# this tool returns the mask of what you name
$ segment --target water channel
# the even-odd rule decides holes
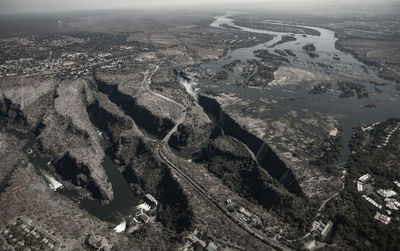
[[[137,197],[133,193],[130,187],[118,169],[118,166],[111,160],[109,156],[105,155],[102,162],[102,166],[106,172],[109,181],[112,185],[114,195],[114,199],[107,204],[102,204],[100,200],[94,200],[80,194],[76,191],[65,187],[56,191],[66,196],[77,203],[79,207],[86,210],[92,215],[97,217],[102,220],[108,221],[114,223],[119,223],[121,218],[121,217],[130,215],[134,213],[139,201]],[[40,156],[32,147],[35,141],[35,136],[31,133],[25,133],[11,128],[7,126],[7,120],[3,117],[0,116],[0,128],[7,133],[15,136],[18,140],[26,142],[24,146],[23,150],[27,155],[29,160],[39,172],[44,171],[47,173],[54,173],[49,166],[50,159]],[[107,145],[103,139],[102,146],[107,149]]]
[[[270,34],[274,36],[273,40],[248,48],[240,48],[231,50],[218,60],[205,63],[196,69],[202,73],[211,72],[216,73],[224,69],[228,74],[228,79],[224,81],[215,81],[208,78],[199,78],[194,87],[204,91],[210,90],[231,93],[249,102],[251,106],[260,107],[267,105],[261,101],[264,97],[278,102],[268,105],[270,111],[266,116],[277,119],[289,111],[297,111],[299,115],[297,120],[302,119],[301,111],[305,109],[335,116],[344,129],[343,136],[343,152],[337,163],[341,163],[347,160],[350,153],[348,143],[351,137],[353,128],[362,124],[367,124],[384,121],[390,117],[400,117],[400,92],[395,89],[395,84],[378,76],[376,67],[369,66],[355,59],[351,54],[343,52],[335,48],[336,39],[334,31],[318,27],[293,25],[318,31],[320,35],[297,34],[256,29],[236,25],[234,19],[227,16],[219,16],[209,25],[216,28],[225,29],[234,28],[232,29],[257,34]],[[286,88],[290,85],[278,85],[261,88],[237,87],[233,83],[238,80],[243,80],[243,76],[222,67],[236,60],[244,62],[255,59],[259,60],[253,53],[261,49],[267,50],[271,54],[278,55],[275,50],[290,50],[297,56],[293,57],[287,57],[288,61],[287,66],[319,74],[324,74],[337,81],[344,80],[353,80],[361,83],[368,89],[369,97],[360,99],[356,97],[350,98],[340,98],[340,92],[335,84],[330,90],[324,94],[313,95],[308,93],[314,85],[322,81],[315,81],[310,84],[301,85],[294,88]],[[307,44],[311,44],[315,46],[318,57],[312,58],[301,48]],[[275,45],[284,36],[292,36],[297,40]],[[377,108],[368,108],[364,105],[376,103]],[[371,82],[384,84],[375,87]],[[266,23],[277,23],[265,19]],[[332,66],[327,73],[327,65]],[[279,25],[291,25],[289,24],[279,23]],[[378,92],[375,88],[380,88]]]
[[[354,98],[344,99],[339,98],[335,88],[325,95],[308,95],[310,86],[301,86],[294,91],[288,91],[282,86],[273,86],[263,89],[236,87],[232,85],[233,79],[238,79],[242,77],[230,71],[228,81],[215,82],[209,79],[199,79],[198,83],[183,83],[187,90],[194,95],[197,88],[203,91],[216,88],[229,93],[234,93],[241,98],[252,101],[251,105],[258,106],[266,105],[259,100],[265,97],[276,99],[279,103],[271,105],[271,112],[268,116],[278,118],[287,111],[307,109],[337,116],[344,129],[344,143],[345,149],[339,162],[346,160],[349,154],[347,143],[350,138],[353,127],[363,123],[374,123],[378,121],[383,121],[391,117],[399,117],[400,113],[399,107],[399,92],[395,90],[393,84],[378,77],[374,69],[358,61],[349,54],[340,51],[335,48],[336,39],[333,31],[316,27],[303,26],[307,28],[314,29],[320,32],[321,36],[275,32],[243,27],[236,25],[233,20],[225,16],[219,16],[210,26],[221,28],[225,24],[240,30],[253,33],[271,34],[275,36],[273,40],[248,48],[241,48],[229,51],[225,56],[218,60],[205,63],[198,68],[203,71],[211,70],[215,72],[222,70],[223,66],[238,59],[242,61],[255,59],[254,51],[261,49],[268,49],[270,53],[275,54],[274,49],[291,49],[297,56],[291,59],[288,65],[313,72],[324,72],[324,68],[319,67],[317,63],[330,64],[335,66],[337,73],[332,75],[337,79],[350,78],[354,74],[363,75],[370,80],[389,83],[378,87],[382,93],[375,92],[372,85],[367,85],[370,94],[369,98],[361,99]],[[113,161],[106,155],[103,160],[102,165],[112,185],[114,193],[114,199],[108,205],[102,205],[100,201],[90,199],[71,189],[63,188],[58,191],[78,203],[80,207],[102,220],[119,223],[121,217],[133,213],[132,209],[138,205],[138,200]],[[8,128],[6,119],[0,117],[0,128],[22,140],[27,140],[24,150],[27,154],[31,163],[39,170],[51,171],[48,165],[49,160],[42,157],[37,153],[31,151],[35,138],[32,133],[24,133]],[[301,48],[308,43],[313,43],[319,56],[318,58],[310,58]],[[289,42],[270,47],[286,35],[295,37],[296,41]],[[379,100],[378,108],[365,108],[361,106]],[[288,99],[294,96],[295,99]]]

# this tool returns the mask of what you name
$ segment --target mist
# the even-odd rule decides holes
[[[238,0],[200,0],[196,1],[186,0],[150,0],[146,1],[132,0],[88,0],[84,1],[80,0],[66,0],[62,1],[48,0],[0,0],[0,14],[26,13],[39,12],[73,11],[78,10],[130,9],[141,9],[145,8],[149,9],[162,8],[174,9],[198,7],[220,8],[218,9],[241,8],[252,9],[252,8],[268,10],[285,10],[290,11],[295,9],[300,11],[305,9],[334,7],[335,8],[352,7],[356,8],[359,7],[364,8],[374,6],[381,8],[400,7],[400,1],[396,0],[355,0],[351,1],[341,0],[322,0],[318,1],[308,0],[251,0],[250,2]]]

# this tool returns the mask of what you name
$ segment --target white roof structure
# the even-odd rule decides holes
[[[375,219],[380,221],[386,225],[390,222],[391,218],[383,214],[381,214],[378,212],[377,212],[374,218],[375,218]]]
[[[363,195],[363,199],[364,198],[369,202],[376,207],[380,209],[383,207],[380,205],[371,198],[367,197],[369,196]]]
[[[52,191],[56,191],[58,189],[63,188],[63,185],[53,177],[43,171],[44,172],[42,172],[44,176],[47,180],[50,188]]]
[[[384,189],[378,189],[379,190],[377,192],[381,195],[386,198],[389,198],[395,196],[397,193],[395,191],[387,189],[386,190]]]
[[[386,198],[385,201],[387,203],[386,206],[390,209],[395,210],[399,210],[400,208],[400,202],[398,202],[398,201],[394,199]]]
[[[252,215],[249,211],[242,207],[240,207],[238,211],[248,217],[251,217]]]
[[[357,191],[362,192],[363,190],[363,186],[362,182],[358,181],[357,182]]]
[[[158,205],[158,201],[151,195],[150,194],[146,194],[145,196],[148,200],[152,202],[157,206]]]
[[[359,181],[364,182],[365,182],[372,177],[371,176],[371,175],[367,173],[368,174],[362,175],[364,176],[359,177]]]

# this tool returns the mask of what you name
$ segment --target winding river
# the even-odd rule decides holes
[[[218,60],[203,64],[198,69],[204,72],[208,71],[217,72],[223,69],[227,71],[223,66],[237,60],[245,61],[255,59],[254,50],[267,49],[270,53],[275,54],[274,49],[282,50],[289,49],[295,53],[296,57],[289,58],[288,66],[316,73],[325,73],[326,69],[318,64],[329,64],[335,66],[335,72],[330,72],[331,77],[337,79],[350,79],[354,76],[358,78],[362,77],[367,81],[374,81],[388,84],[379,86],[380,92],[376,92],[373,85],[365,84],[370,94],[369,98],[360,99],[354,98],[342,99],[338,97],[338,91],[336,86],[326,94],[316,95],[309,95],[310,85],[300,86],[293,91],[281,86],[273,86],[263,89],[236,87],[230,83],[242,77],[228,70],[229,77],[227,81],[220,81],[216,82],[207,78],[199,79],[196,84],[181,80],[187,91],[196,97],[198,87],[201,91],[210,90],[218,90],[233,93],[239,97],[251,101],[250,105],[257,107],[265,105],[261,100],[266,97],[278,101],[270,106],[272,112],[267,115],[273,118],[279,118],[284,113],[292,110],[299,111],[306,109],[336,116],[344,128],[344,143],[345,149],[339,162],[346,160],[349,154],[347,143],[350,138],[353,127],[363,123],[373,123],[385,120],[391,117],[399,117],[399,92],[395,90],[393,83],[378,77],[375,69],[360,62],[350,55],[335,48],[336,39],[333,31],[316,27],[304,26],[303,27],[319,31],[321,35],[317,36],[269,31],[249,28],[236,25],[233,19],[226,16],[218,16],[210,26],[225,29],[226,25],[250,33],[271,34],[275,37],[270,41],[248,48],[242,48],[231,50],[223,57]],[[102,164],[113,187],[114,195],[114,200],[105,206],[96,200],[91,200],[70,189],[65,188],[58,191],[79,203],[81,207],[100,219],[118,223],[121,215],[129,215],[138,202],[118,168],[109,157],[105,156]],[[36,152],[31,152],[31,148],[34,141],[34,134],[23,133],[8,128],[4,120],[0,118],[0,127],[8,133],[15,135],[20,140],[27,140],[24,150],[36,168],[48,171],[48,159],[42,158]],[[319,57],[313,59],[301,48],[308,43],[314,44]],[[281,40],[283,36],[294,36],[297,40],[273,46],[277,42]],[[377,108],[366,108],[362,106],[375,102],[379,103]]]
[[[80,194],[76,191],[69,188],[58,189],[57,192],[61,193],[77,203],[81,208],[86,210],[92,215],[98,217],[99,219],[115,223],[119,223],[122,216],[127,216],[134,213],[139,201],[137,197],[133,193],[129,185],[119,171],[117,165],[106,154],[102,162],[102,166],[105,170],[109,181],[112,185],[114,195],[114,199],[107,204],[103,205],[100,200],[94,200]],[[49,168],[48,164],[50,160],[41,156],[32,147],[35,141],[35,136],[31,133],[24,133],[20,131],[12,129],[7,126],[7,120],[0,116],[0,128],[7,133],[14,135],[19,141],[26,141],[23,150],[27,155],[29,160],[37,170],[49,173],[54,172]],[[103,145],[105,149],[107,146],[103,139]]]
[[[395,89],[395,83],[378,77],[376,67],[369,66],[359,61],[349,54],[335,48],[336,39],[334,31],[317,27],[294,25],[319,31],[319,36],[314,35],[296,34],[284,32],[276,32],[245,27],[235,24],[234,19],[227,16],[217,16],[210,26],[221,29],[230,29],[257,34],[270,34],[274,36],[272,40],[247,48],[241,48],[230,50],[220,59],[205,63],[196,69],[205,75],[223,70],[229,74],[226,81],[215,81],[205,77],[196,80],[196,87],[203,91],[211,90],[231,93],[249,102],[251,106],[258,107],[267,106],[261,101],[266,98],[276,101],[268,105],[270,111],[266,116],[277,120],[284,114],[291,111],[296,111],[299,115],[295,120],[302,120],[301,111],[305,109],[335,116],[343,127],[343,139],[344,151],[337,163],[341,163],[347,160],[350,153],[348,146],[352,133],[352,128],[361,124],[380,122],[392,117],[400,117],[400,92]],[[274,50],[290,50],[297,56],[288,58],[286,66],[307,71],[316,74],[326,75],[334,81],[348,80],[364,84],[369,93],[369,97],[360,99],[356,97],[348,98],[339,98],[341,93],[335,84],[326,94],[313,95],[308,93],[313,86],[322,81],[316,80],[311,83],[298,85],[294,88],[286,88],[291,84],[269,86],[262,89],[239,87],[231,84],[238,80],[243,80],[243,76],[222,67],[236,60],[244,62],[256,59],[254,52],[261,49],[267,50],[271,54],[279,55]],[[315,46],[318,57],[311,57],[301,48],[310,43]],[[292,36],[297,40],[274,45],[284,36]],[[377,108],[368,108],[364,106],[375,103]],[[266,19],[265,23],[277,23]],[[370,83],[380,83],[379,87]],[[289,25],[280,22],[279,25]]]

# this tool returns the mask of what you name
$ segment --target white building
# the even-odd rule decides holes
[[[391,218],[383,214],[381,214],[378,212],[377,212],[374,218],[375,218],[375,219],[380,221],[386,225],[390,222]]]
[[[363,183],[359,181],[357,181],[357,191],[362,192],[363,190]]]
[[[386,206],[390,209],[395,210],[399,210],[400,208],[400,202],[398,202],[398,201],[394,199],[386,198],[385,201],[387,203]]]
[[[242,207],[240,207],[238,211],[244,215],[248,217],[251,217],[252,215],[249,211]]]
[[[158,201],[151,195],[150,194],[146,194],[145,197],[148,201],[148,203],[152,206],[156,207],[158,205]]]
[[[384,189],[378,189],[377,193],[383,196],[383,197],[388,198],[395,196],[397,193],[395,191],[387,189],[386,190]]]
[[[50,188],[52,191],[56,191],[58,189],[63,188],[63,185],[53,177],[46,173],[47,172],[42,171],[42,172],[44,176],[48,182],[48,184]]]
[[[364,198],[369,202],[376,207],[380,209],[382,209],[382,206],[380,205],[371,198],[367,197],[369,196],[363,195],[362,197]]]
[[[371,177],[371,175],[370,174],[366,174],[364,175],[360,177],[359,176],[359,181],[364,183],[364,182],[368,181]]]

